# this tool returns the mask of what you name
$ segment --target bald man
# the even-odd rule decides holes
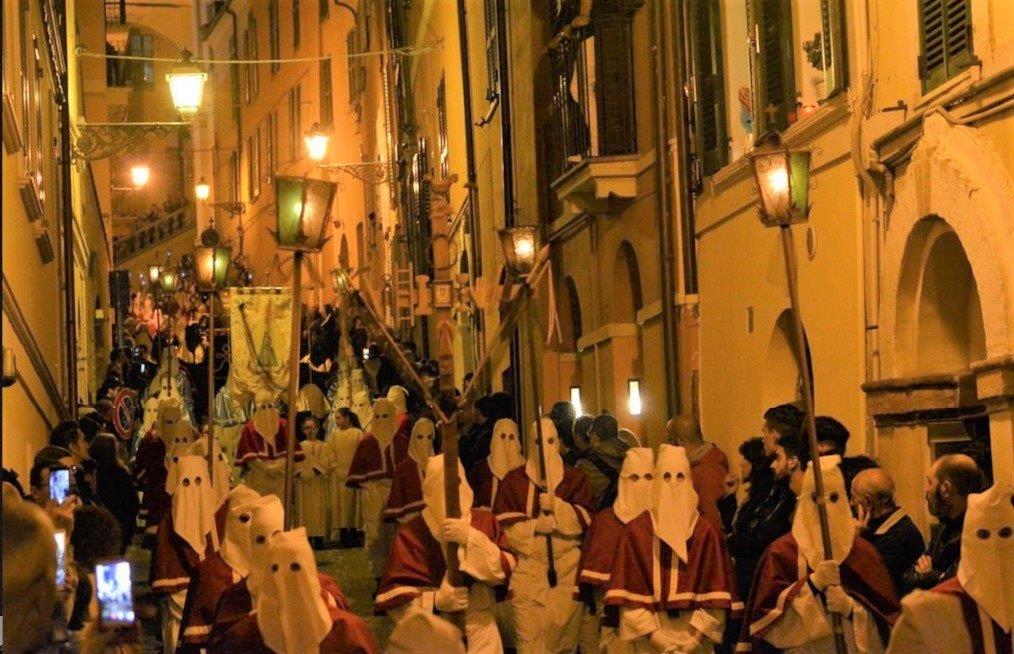
[[[887,471],[882,468],[872,468],[860,471],[852,481],[851,503],[861,530],[860,535],[872,543],[881,555],[897,591],[901,595],[904,572],[914,566],[925,547],[922,535],[904,509],[896,504],[894,496],[895,489],[893,480]]]
[[[3,633],[5,652],[31,652],[44,645],[52,629],[54,610],[57,604],[55,580],[56,562],[53,524],[43,511],[31,502],[4,499],[2,516],[3,552]]]
[[[906,592],[916,589],[929,589],[955,575],[960,558],[960,545],[968,494],[982,492],[985,488],[985,479],[981,470],[972,458],[964,454],[950,454],[939,457],[933,464],[923,486],[929,512],[939,520],[940,528],[933,536],[926,551],[905,574],[904,581]]]
[[[724,531],[719,502],[727,493],[726,479],[730,471],[727,456],[713,443],[705,441],[697,418],[690,414],[681,414],[667,421],[666,430],[670,443],[684,447],[691,464],[692,479],[699,498],[699,509],[702,515],[706,516],[720,532]]]

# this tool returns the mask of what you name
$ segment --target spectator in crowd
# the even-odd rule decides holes
[[[929,589],[955,575],[960,558],[961,537],[968,495],[981,492],[985,489],[984,475],[973,459],[966,454],[948,454],[936,459],[925,481],[924,490],[929,512],[940,521],[940,526],[933,536],[926,551],[904,575],[905,592],[915,589]]]
[[[851,501],[860,529],[860,535],[872,543],[880,553],[897,591],[900,596],[905,571],[914,566],[925,546],[921,533],[904,510],[896,504],[894,496],[894,483],[888,472],[881,467],[860,470],[852,481]]]
[[[56,562],[53,524],[43,511],[29,502],[4,500],[2,509],[3,589],[2,598],[4,622],[3,627],[4,651],[15,653],[40,651],[51,635],[57,602],[55,580]]]
[[[568,465],[575,465],[587,449],[591,446],[589,433],[594,417],[589,415],[583,415],[576,418],[574,422],[573,432],[575,448],[562,456]]]
[[[73,465],[77,465],[89,458],[88,451],[88,444],[85,432],[81,428],[78,422],[73,420],[69,420],[60,423],[51,431],[49,442],[49,447],[42,449],[37,456],[49,456],[51,448],[59,448],[68,453]],[[60,459],[66,456],[62,451]]]
[[[70,535],[70,541],[77,581],[68,621],[68,629],[74,632],[80,632],[97,618],[93,601],[95,588],[94,567],[99,560],[116,556],[119,552],[120,527],[116,519],[110,511],[100,506],[82,506],[74,511],[74,528]]]
[[[766,454],[774,454],[775,446],[779,437],[787,433],[802,433],[803,413],[795,404],[782,404],[767,409],[763,415],[762,434]]]
[[[820,456],[831,455],[837,455],[841,457],[840,467],[844,477],[847,491],[851,494],[851,484],[856,475],[863,470],[877,467],[876,461],[865,455],[846,456],[846,448],[850,433],[844,425],[831,416],[817,416],[815,420],[817,441]]]
[[[511,418],[513,411],[513,402],[510,395],[500,392],[496,392],[478,399],[475,404],[476,414],[476,422],[465,433],[459,445],[459,455],[466,470],[474,466],[488,457],[490,452],[490,442],[492,438],[493,428],[497,420],[504,418]]]
[[[751,532],[757,529],[760,509],[771,492],[774,481],[774,475],[771,467],[772,457],[764,453],[763,438],[755,437],[745,441],[739,445],[740,461],[740,482],[745,488],[744,500],[739,506],[731,520],[731,528],[728,540],[730,551],[736,562],[735,571],[737,590],[741,599],[747,597],[760,554]]]
[[[665,427],[670,443],[684,447],[691,464],[693,483],[699,497],[699,510],[718,529],[722,529],[722,522],[717,503],[726,495],[726,479],[729,474],[729,464],[726,455],[713,443],[705,441],[698,419],[693,414],[681,414],[670,420]]]
[[[576,411],[573,405],[569,402],[562,402],[555,402],[550,411],[549,416],[557,430],[561,446],[561,454],[566,462],[568,453],[576,448],[576,446],[573,436],[573,424],[576,417]]]
[[[111,434],[103,433],[98,435],[92,443],[89,450],[92,458],[96,464],[97,495],[100,502],[109,510],[119,523],[121,539],[119,550],[123,554],[132,540],[139,506],[138,496],[132,474],[119,457],[117,438]]]
[[[590,431],[591,439],[591,447],[587,449],[577,462],[575,467],[583,472],[587,478],[592,498],[592,506],[597,510],[611,506],[616,496],[619,474],[628,446],[620,440],[618,423],[614,415],[602,414],[594,418]]]

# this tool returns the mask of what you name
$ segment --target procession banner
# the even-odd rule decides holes
[[[253,399],[265,395],[277,399],[286,393],[289,377],[289,347],[291,331],[292,299],[290,289],[273,287],[231,288],[230,329],[230,343],[231,359],[228,384],[233,398]]]

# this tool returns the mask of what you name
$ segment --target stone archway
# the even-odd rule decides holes
[[[772,329],[765,360],[762,397],[765,408],[785,403],[794,403],[803,399],[801,372],[802,368],[795,349],[795,327],[791,309],[786,309],[779,315]],[[807,342],[806,353],[809,360],[810,356],[809,347]]]
[[[996,479],[1014,479],[1014,356],[1014,219],[1009,212],[1014,203],[1014,182],[992,143],[974,128],[952,125],[940,113],[931,113],[924,122],[922,135],[908,165],[899,172],[880,263],[882,299],[879,328],[881,379],[865,384],[868,411],[878,427],[876,455],[895,478],[899,500],[925,530],[929,517],[919,510],[924,505],[921,488],[926,469],[946,439],[978,437],[962,426],[978,420],[978,436],[984,439]]]

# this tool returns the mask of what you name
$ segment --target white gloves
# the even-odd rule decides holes
[[[552,514],[554,512],[555,496],[548,493],[540,493],[539,498],[540,512]]]
[[[650,645],[659,652],[667,654],[677,652],[680,643],[671,633],[657,628],[650,636],[649,641]]]
[[[826,560],[817,564],[810,576],[810,581],[819,591],[823,591],[828,587],[834,585],[840,585],[840,573],[838,564],[830,560]]]
[[[445,576],[440,586],[434,593],[434,605],[439,611],[448,613],[464,611],[468,607],[469,601],[469,593],[468,588],[462,587],[455,587],[450,584],[446,576]]]
[[[455,519],[453,518],[446,518],[442,526],[441,531],[443,539],[448,542],[453,542],[462,545],[467,544],[471,528],[469,522],[462,518]]]
[[[837,613],[846,616],[852,612],[852,600],[839,585],[833,585],[827,587],[824,592],[827,610],[830,612]]]
[[[555,518],[550,514],[544,514],[535,519],[535,533],[542,535],[547,535],[551,534],[555,531],[557,524]]]

